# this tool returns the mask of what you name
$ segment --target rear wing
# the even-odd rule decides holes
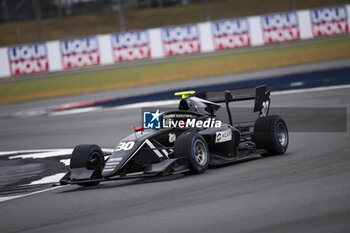
[[[261,117],[263,116],[267,116],[269,111],[270,103],[270,90],[266,91],[266,85],[262,85],[264,86],[260,86],[253,88],[247,88],[230,90],[210,92],[206,92],[198,93],[196,96],[203,99],[217,103],[225,102],[229,117],[230,122],[231,126],[232,124],[231,114],[229,108],[229,104],[230,102],[250,100],[255,100],[254,107],[254,112],[259,112]]]

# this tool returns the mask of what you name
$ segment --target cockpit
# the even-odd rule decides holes
[[[220,105],[213,102],[202,99],[195,97],[191,97],[189,98],[181,99],[181,100],[179,104],[179,110],[182,111],[190,111],[199,113],[205,115],[214,115],[216,111],[220,108]]]

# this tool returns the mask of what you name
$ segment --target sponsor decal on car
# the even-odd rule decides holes
[[[174,114],[164,115],[158,109],[155,111],[143,111],[143,128],[146,129],[174,128],[220,128],[222,125],[222,121],[218,120],[213,117],[209,117],[205,119],[198,119],[190,114]],[[170,141],[170,134],[169,139]],[[176,134],[175,139],[176,141]]]
[[[161,114],[159,111],[159,109],[156,110],[158,111],[147,111],[143,112],[143,128],[146,129],[160,129],[161,127],[161,122],[160,118]]]
[[[184,128],[220,128],[222,124],[223,123],[219,120],[214,119],[216,118],[208,118],[205,120],[198,120],[195,118],[189,118],[185,120],[167,119],[163,119],[163,123],[162,127],[165,128],[177,128],[175,127]]]
[[[217,132],[216,131],[216,136],[215,143],[219,143],[228,141],[232,140],[232,132],[229,128],[228,130]]]
[[[9,62],[10,70],[11,75],[15,75],[26,74],[49,71],[49,65],[48,58],[47,49],[45,44],[34,44],[30,45],[26,45],[11,47],[7,48]]]
[[[169,142],[172,143],[176,141],[176,134],[170,133],[169,134]]]
[[[297,15],[294,11],[289,13],[285,13],[277,14],[262,16],[259,18],[261,19],[262,33],[264,44],[277,43],[286,41],[299,40],[300,38],[300,32]]]
[[[213,35],[214,50],[218,50],[227,49],[241,47],[250,46],[249,24],[247,19],[233,19],[227,20],[219,21],[211,23],[211,27]]]
[[[164,52],[165,56],[182,55],[182,54],[199,53],[201,50],[201,46],[199,36],[199,29],[197,25],[187,25],[185,26],[179,26],[167,28],[163,28],[161,31]]]
[[[106,164],[104,168],[102,169],[105,171],[110,171],[114,170],[116,166],[120,164],[120,162],[124,159],[121,157],[118,157],[114,158],[110,158],[108,159]],[[113,151],[117,151],[118,148],[120,148],[120,143],[117,148]],[[125,143],[124,144],[125,146]]]
[[[73,68],[91,66],[100,64],[100,58],[98,42],[96,35],[91,37],[76,39],[60,41],[60,49],[63,69],[69,69]]]
[[[115,63],[119,62],[136,60],[145,59],[149,59],[151,56],[151,52],[149,36],[148,31],[136,31],[138,32],[133,32],[117,34],[111,35],[112,46],[113,52],[113,59]]]
[[[110,162],[121,161],[122,159],[122,157],[118,157],[114,158],[109,158],[108,162],[109,161]]]
[[[314,37],[326,36],[339,34],[348,33],[349,31],[348,18],[345,6],[340,6],[338,7],[324,8],[320,9],[310,10],[310,14],[312,26],[312,33]]]

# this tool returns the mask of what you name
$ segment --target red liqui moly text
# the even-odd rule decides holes
[[[327,8],[312,10],[311,9],[310,14],[312,25],[312,33],[314,37],[327,36],[339,34],[348,33],[349,31],[349,25],[348,25],[346,8],[343,6],[335,7]]]
[[[47,49],[45,44],[35,44],[31,45],[25,45],[13,47],[8,47],[8,55],[10,70],[11,75],[15,75],[26,74],[49,71],[49,65],[48,58]]]
[[[263,16],[261,16],[262,33],[264,44],[277,43],[286,41],[299,40],[300,38],[300,31],[299,27],[298,20],[296,13],[281,13],[283,14],[278,14]]]
[[[250,46],[250,40],[248,20],[246,19],[233,19],[229,20],[219,21],[211,23],[211,27],[213,35],[214,50],[218,50],[234,48]]]
[[[165,28],[161,30],[163,45],[163,49],[165,56],[181,55],[183,54],[198,53],[201,51],[201,47],[199,35],[199,30],[197,25],[188,25],[184,26],[178,26],[169,28]]]
[[[149,59],[151,56],[151,52],[149,36],[148,31],[138,31],[136,32],[124,33],[120,34],[116,34],[111,36],[112,45],[113,53],[113,58],[115,63],[125,61],[129,61],[145,59]]]
[[[91,66],[100,64],[100,58],[98,42],[97,37],[93,36],[95,37],[90,37],[86,38],[76,39],[61,41],[60,44],[61,57],[64,70],[67,69],[81,67]]]

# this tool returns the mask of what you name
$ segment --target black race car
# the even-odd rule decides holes
[[[193,92],[175,93],[182,95],[179,105],[178,110],[161,113],[157,112],[154,117],[161,117],[163,128],[145,131],[142,127],[135,128],[135,132],[121,140],[112,153],[108,154],[103,152],[98,145],[77,145],[72,153],[69,172],[60,180],[60,184],[75,184],[83,186],[96,185],[101,182],[121,179],[168,175],[180,173],[189,174],[196,174],[205,172],[208,166],[218,166],[238,161],[269,155],[277,155],[285,153],[289,140],[287,126],[281,117],[277,115],[268,115],[270,103],[270,92],[266,90],[266,86],[261,86],[256,88],[240,89],[228,91],[200,93],[195,96],[189,97]],[[254,122],[234,123],[232,120],[229,103],[235,101],[250,100],[255,99],[254,112],[259,112],[259,116]],[[219,124],[215,117],[215,113],[220,107],[219,103],[225,103],[230,124]]]

